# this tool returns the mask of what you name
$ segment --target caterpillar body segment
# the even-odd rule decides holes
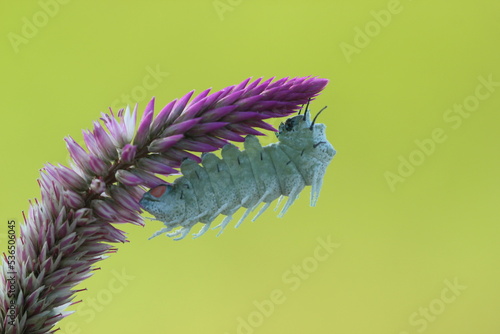
[[[280,125],[277,135],[279,142],[262,147],[255,136],[250,135],[245,138],[244,149],[240,151],[235,145],[228,144],[221,149],[222,160],[212,153],[203,153],[201,166],[193,160],[185,159],[181,165],[182,177],[176,179],[172,185],[161,185],[151,189],[141,198],[140,205],[167,226],[155,234],[151,238],[164,233],[171,237],[177,236],[176,240],[183,239],[198,222],[204,224],[203,228],[193,236],[198,237],[206,232],[217,217],[222,214],[226,216],[219,225],[219,235],[230,222],[234,213],[242,207],[247,209],[235,227],[240,225],[261,203],[265,203],[253,220],[266,210],[276,198],[289,197],[278,216],[283,216],[299,195],[305,186],[312,186],[310,203],[313,207],[317,201],[326,169],[336,152],[326,138],[324,124],[315,124],[315,120],[311,122],[307,110],[305,114],[292,117]],[[179,228],[170,233],[174,228]]]

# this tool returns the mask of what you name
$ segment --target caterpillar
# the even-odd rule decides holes
[[[326,107],[320,110],[311,123],[310,116],[306,105],[304,115],[299,114],[282,122],[276,135],[279,141],[263,147],[255,136],[249,134],[245,139],[242,152],[232,144],[226,144],[221,150],[222,160],[212,153],[203,153],[201,166],[193,160],[185,159],[180,166],[183,176],[176,179],[172,185],[164,184],[154,187],[144,194],[139,205],[167,226],[153,234],[150,239],[164,233],[175,240],[183,239],[198,222],[204,224],[200,231],[192,236],[196,238],[204,234],[216,217],[222,214],[226,216],[221,223],[214,228],[221,228],[217,236],[223,232],[237,210],[242,207],[248,208],[236,225],[237,228],[259,204],[265,203],[252,221],[256,220],[270,205],[275,199],[279,198],[277,208],[285,195],[288,199],[277,217],[282,217],[297,198],[305,186],[311,186],[310,206],[316,206],[326,169],[336,152],[326,138],[325,124],[315,124],[316,119]],[[169,232],[178,227],[177,231]]]

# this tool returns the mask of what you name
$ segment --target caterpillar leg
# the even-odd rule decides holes
[[[210,223],[225,210],[228,208],[229,204],[225,203],[227,204],[222,205],[209,219],[209,223]]]
[[[278,199],[276,206],[275,205],[274,211],[277,211],[281,204],[284,198],[285,197],[281,195]]]
[[[256,206],[251,206],[253,207],[248,208],[240,219],[235,226],[236,229],[243,221],[254,208]],[[244,197],[241,202],[241,206],[240,207],[244,205],[247,201],[251,199],[251,197],[252,196],[248,195]],[[225,224],[224,227],[225,229]]]
[[[322,175],[320,175],[316,174],[313,179],[312,185],[310,202],[310,206],[313,207],[315,206],[319,196],[323,181],[323,179]]]
[[[209,218],[207,223],[202,227],[198,233],[194,234],[193,233],[193,238],[198,238],[209,230],[210,226],[214,219],[218,216],[225,210],[226,210],[229,205],[227,203],[222,206]]]
[[[227,216],[226,216],[224,220],[218,225],[213,228],[213,229],[220,228],[220,230],[216,236],[218,236],[217,237],[221,235],[226,227],[232,219],[232,214],[231,214]]]
[[[257,214],[251,221],[254,222],[270,205],[270,203],[266,203],[260,210]]]
[[[300,183],[298,183],[292,190],[285,205],[279,214],[278,217],[282,218],[289,208],[297,198],[299,194],[304,187],[304,185]]]
[[[235,226],[235,228],[239,227],[246,217],[253,211],[257,208],[257,206],[261,204],[267,196],[271,195],[271,193],[272,193],[270,189],[267,189],[265,193],[259,199],[256,204],[246,210],[246,211]],[[263,212],[268,208],[269,204],[265,203],[267,204],[261,209],[257,215],[252,221],[256,221],[254,220]]]
[[[246,218],[255,208],[255,206],[252,207],[247,209],[243,215],[240,219],[235,226],[235,228],[238,228]]]
[[[176,237],[174,236],[180,235],[179,237],[172,239],[176,241],[177,241],[182,239],[186,237],[190,231],[192,227],[192,225],[190,226],[183,227],[179,229],[178,229],[175,231],[167,234],[167,236],[172,237]]]
[[[142,217],[145,219],[153,221],[162,221],[156,218],[146,217]]]
[[[170,221],[167,223],[163,221],[158,219],[153,219],[156,220],[161,221],[168,226],[154,233],[148,240],[150,240],[155,237],[162,234],[169,232],[175,227],[179,226],[179,223],[182,221],[179,219],[172,221]]]
[[[209,230],[211,223],[206,223],[200,230],[198,233],[194,234],[193,233],[193,238],[195,239],[201,236],[207,232]]]
[[[165,233],[169,232],[174,228],[170,226],[171,227],[167,227],[160,230],[156,232],[150,237],[147,239],[150,240],[153,238]]]
[[[180,237],[172,239],[175,240],[180,240],[184,238],[190,231],[195,224],[202,218],[208,214],[208,213],[209,212],[205,211],[202,213],[197,215],[188,221],[182,223],[182,228],[179,229],[173,232],[167,234],[167,236],[172,237],[174,237],[180,234]]]

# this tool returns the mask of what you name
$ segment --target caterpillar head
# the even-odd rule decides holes
[[[316,123],[317,118],[319,115],[326,107],[322,108],[316,115],[311,122],[310,113],[306,105],[306,110],[304,114],[295,116],[288,119],[283,123],[280,123],[279,130],[276,134],[277,137],[282,144],[292,147],[298,150],[306,150],[314,155],[321,156],[326,155],[332,159],[336,152],[331,144],[327,141],[325,132],[326,126],[323,124]]]
[[[185,213],[185,202],[182,198],[182,193],[180,194],[175,190],[173,186],[165,184],[163,184],[150,189],[147,193],[145,193],[139,202],[140,206],[155,216],[159,220],[167,222],[170,221],[183,220]]]

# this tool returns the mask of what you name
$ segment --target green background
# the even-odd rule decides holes
[[[21,212],[28,209],[28,200],[40,196],[36,180],[44,163],[69,162],[63,139],[68,134],[81,141],[81,129],[88,128],[110,106],[124,105],[126,94],[143,109],[149,98],[156,95],[156,109],[194,89],[198,92],[213,86],[214,91],[250,78],[313,75],[330,79],[330,83],[311,108],[330,107],[319,117],[338,153],[329,168],[317,207],[309,207],[307,188],[282,220],[271,209],[254,223],[248,221],[236,230],[233,222],[218,239],[212,230],[200,239],[176,242],[164,237],[146,240],[162,223],[148,221],[145,227],[125,226],[131,243],[118,245],[119,252],[99,264],[102,269],[80,286],[89,290],[77,295],[79,311],[60,323],[61,333],[446,333],[498,333],[500,304],[499,237],[500,86],[482,86],[478,77],[500,83],[499,44],[500,2],[493,0],[447,2],[423,0],[380,1],[228,1],[69,1],[63,2],[46,1],[0,2],[1,94],[1,185],[0,202],[2,251],[5,244],[8,218],[22,222]],[[331,254],[317,251],[318,238],[340,244]],[[448,110],[467,104],[466,118]],[[154,81],[148,76],[151,69],[162,73]],[[441,131],[440,139],[430,139],[434,130]],[[416,142],[424,143],[428,154],[422,153]],[[261,140],[265,145],[276,140],[272,137]],[[413,161],[415,166],[408,166],[400,159]],[[387,182],[388,172],[395,183]],[[460,286],[450,291],[448,284]],[[302,273],[292,271],[298,265]]]

